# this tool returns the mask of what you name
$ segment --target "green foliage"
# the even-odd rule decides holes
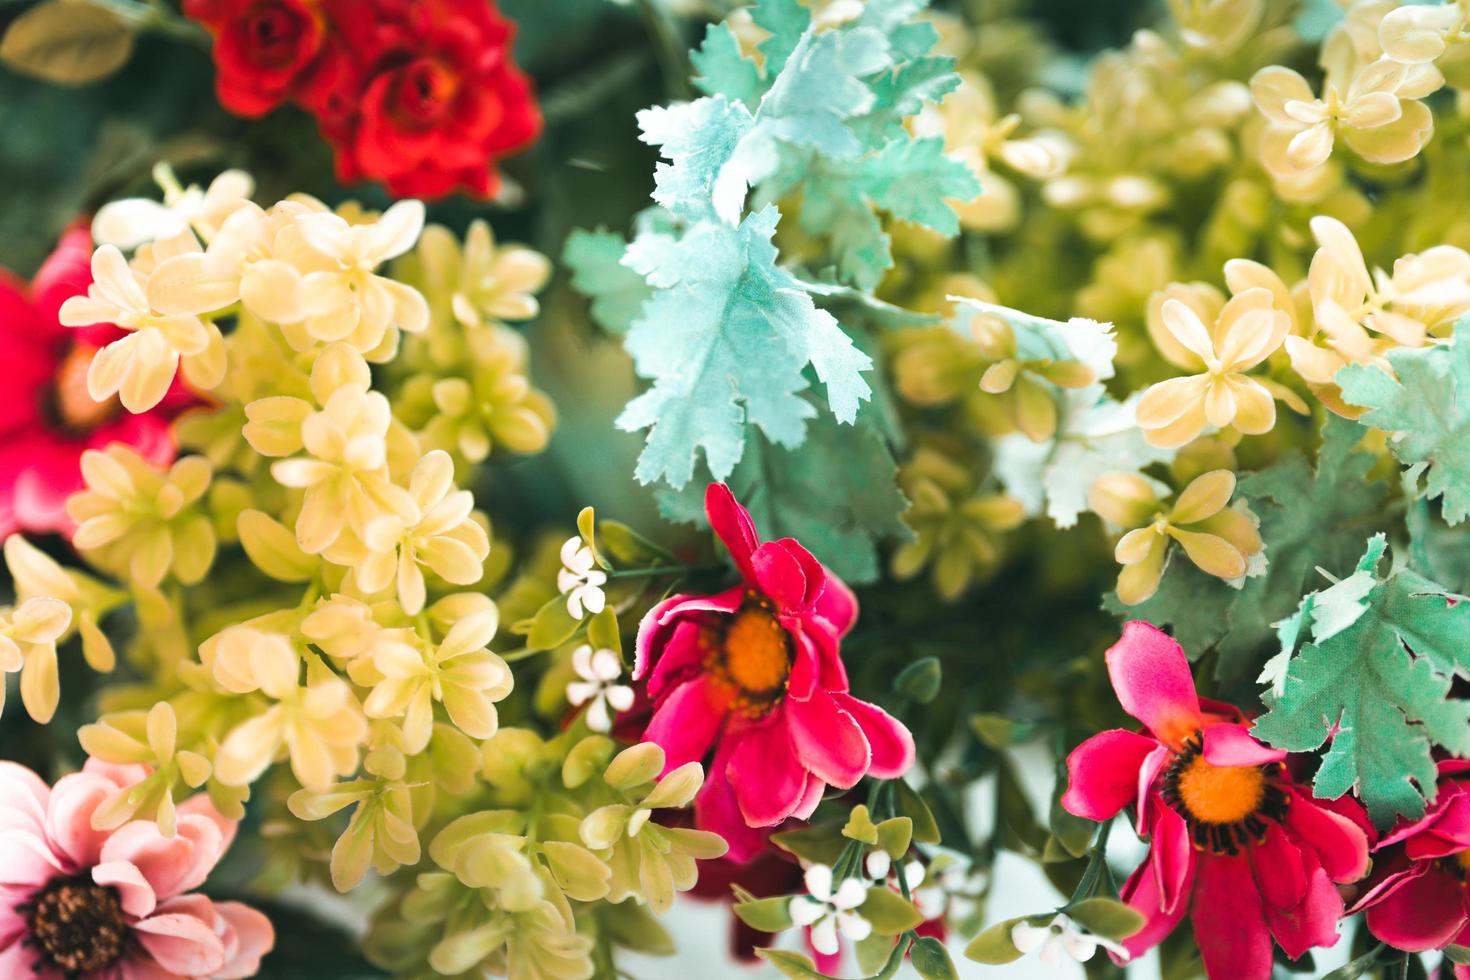
[[[952,960],[942,942],[930,935],[918,939],[911,948],[909,954],[911,964],[919,975],[927,980],[958,980],[958,975]]]
[[[1130,906],[1116,899],[1100,896],[1094,896],[1068,906],[1065,911],[1068,916],[1094,935],[1114,940],[1124,939],[1139,931],[1146,924],[1143,915]]]
[[[1266,694],[1270,710],[1256,721],[1253,734],[1274,746],[1293,752],[1311,751],[1331,742],[1313,781],[1318,797],[1335,798],[1355,789],[1376,823],[1385,827],[1398,815],[1419,816],[1434,793],[1437,772],[1431,749],[1437,745],[1460,756],[1470,751],[1470,702],[1448,699],[1452,677],[1470,677],[1470,653],[1463,642],[1470,625],[1470,606],[1407,567],[1373,580],[1363,608],[1357,608],[1362,585],[1358,576],[1371,573],[1382,560],[1383,541],[1372,540],[1357,574],[1336,586],[1339,595],[1317,594],[1310,609],[1312,638],[1289,663],[1278,694]]]
[[[1008,963],[1020,958],[1022,953],[1014,944],[1011,938],[1012,928],[1025,917],[1017,917],[996,923],[987,928],[972,939],[965,949],[964,954],[968,959],[985,964],[998,965]]]
[[[568,236],[561,259],[571,271],[571,284],[590,299],[590,311],[594,320],[607,331],[616,334],[626,333],[652,292],[641,275],[620,263],[627,246],[622,235],[600,228],[594,231],[576,229]]]
[[[1212,648],[1218,649],[1217,673],[1222,679],[1239,680],[1258,668],[1262,657],[1276,639],[1274,625],[1291,614],[1317,566],[1339,574],[1353,567],[1358,542],[1385,522],[1381,507],[1387,488],[1367,477],[1376,457],[1356,450],[1362,428],[1335,416],[1328,416],[1315,468],[1302,455],[1290,455],[1240,479],[1236,498],[1245,500],[1259,519],[1268,565],[1264,575],[1247,578],[1239,590],[1203,573],[1186,561],[1171,561],[1157,594],[1145,602],[1129,608],[1110,595],[1104,607],[1122,617],[1145,619],[1161,626],[1169,624],[1191,658],[1198,658]]]
[[[1470,346],[1454,342],[1417,349],[1394,349],[1386,355],[1398,379],[1371,365],[1348,365],[1335,376],[1348,403],[1369,408],[1360,421],[1392,433],[1388,446],[1416,481],[1421,474],[1427,478],[1422,493],[1429,498],[1443,496],[1443,518],[1453,526],[1470,516]]]
[[[936,657],[924,657],[909,664],[900,671],[894,681],[894,691],[899,695],[920,704],[928,704],[939,694],[942,682],[942,665]]]
[[[877,542],[885,538],[905,538],[910,533],[899,517],[908,504],[894,482],[896,467],[886,444],[865,413],[853,430],[843,430],[829,418],[818,418],[810,427],[806,443],[798,450],[785,449],[757,436],[727,479],[735,495],[750,511],[763,538],[795,537],[838,575],[851,583],[875,581],[879,572]],[[660,490],[658,495],[663,514],[671,520],[703,524],[702,484],[695,483],[681,491]]]

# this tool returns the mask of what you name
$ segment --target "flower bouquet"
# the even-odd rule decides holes
[[[863,977],[1470,978],[1470,348],[1456,337],[1470,298],[1470,6],[1462,0],[1168,0],[1167,4],[889,0],[27,0],[0,4],[0,363],[0,539],[0,979],[322,978]]]

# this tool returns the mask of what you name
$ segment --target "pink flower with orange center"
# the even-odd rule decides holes
[[[1109,820],[1132,804],[1137,832],[1151,843],[1149,855],[1121,889],[1121,898],[1144,916],[1147,924],[1122,944],[1133,958],[1160,943],[1189,913],[1208,976],[1221,980],[1268,980],[1272,973],[1273,941],[1295,960],[1313,947],[1334,945],[1345,906],[1335,883],[1354,882],[1367,873],[1370,826],[1360,805],[1350,800],[1320,801],[1295,782],[1285,764],[1286,753],[1263,744],[1249,734],[1249,722],[1236,706],[1199,699],[1185,654],[1172,638],[1148,623],[1134,621],[1105,657],[1121,707],[1144,725],[1142,732],[1116,729],[1099,733],[1078,746],[1067,758],[1069,781],[1061,802],[1070,813],[1092,820]]]
[[[675,595],[648,612],[638,632],[634,679],[644,679],[653,712],[642,739],[658,743],[667,755],[666,771],[713,754],[708,777],[695,803],[697,826],[725,837],[733,860],[747,861],[762,849],[766,829],[792,817],[809,818],[828,785],[848,789],[866,775],[887,779],[900,776],[914,763],[914,739],[905,727],[877,706],[851,696],[839,644],[856,619],[857,603],[851,591],[792,538],[761,543],[750,516],[724,484],[710,484],[704,504],[713,529],[728,548],[743,582],[714,596]]]

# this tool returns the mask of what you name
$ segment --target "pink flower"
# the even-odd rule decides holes
[[[851,697],[839,643],[856,618],[857,604],[851,591],[792,538],[761,544],[751,519],[724,484],[711,484],[706,491],[705,511],[743,578],[742,584],[711,596],[674,595],[653,608],[639,625],[634,679],[646,678],[653,714],[642,737],[665,749],[666,771],[714,752],[708,778],[695,803],[697,825],[726,837],[732,860],[747,861],[764,845],[765,829],[792,817],[809,818],[828,785],[848,789],[865,775],[896,779],[914,763],[914,743],[906,728],[875,705]]]
[[[86,229],[74,228],[66,231],[29,286],[0,269],[0,362],[6,371],[4,387],[0,387],[0,539],[17,530],[70,533],[73,526],[64,509],[65,498],[83,487],[79,461],[83,451],[119,442],[132,447],[152,462],[167,464],[177,452],[168,421],[193,399],[177,386],[156,410],[138,416],[123,412],[115,399],[99,405],[87,394],[85,377],[94,352],[121,334],[108,324],[73,330],[60,326],[57,313],[65,299],[86,293],[90,281],[91,239]]]
[[[1440,780],[1435,801],[1418,820],[1403,820],[1378,843],[1374,871],[1353,911],[1367,908],[1367,924],[1376,937],[1395,947],[1412,952],[1441,948],[1447,945],[1470,943],[1470,889],[1465,878],[1470,867],[1470,760],[1446,760],[1439,764]],[[1470,967],[1454,966],[1456,978],[1470,980]]]
[[[1272,938],[1291,958],[1336,942],[1344,904],[1335,883],[1353,882],[1367,873],[1370,826],[1360,806],[1351,800],[1319,801],[1296,784],[1284,764],[1285,753],[1260,743],[1248,733],[1249,723],[1237,707],[1199,699],[1184,652],[1172,638],[1148,623],[1130,622],[1105,659],[1122,708],[1145,725],[1142,732],[1114,729],[1084,741],[1068,757],[1069,784],[1061,803],[1072,814],[1098,821],[1110,819],[1131,803],[1135,806],[1137,831],[1151,843],[1149,856],[1122,887],[1121,898],[1145,916],[1146,926],[1123,944],[1134,957],[1157,945],[1189,913],[1208,976],[1222,980],[1268,980],[1272,971]]]
[[[235,823],[220,816],[204,796],[196,796],[179,807],[176,836],[165,838],[152,821],[133,821],[111,831],[95,831],[91,821],[94,809],[111,794],[141,778],[142,767],[114,766],[91,760],[81,772],[65,776],[50,788],[28,768],[0,761],[0,976],[60,980],[175,980],[179,978],[241,978],[255,975],[262,957],[274,944],[274,931],[264,915],[237,902],[216,902],[191,890],[200,886],[233,840]]]

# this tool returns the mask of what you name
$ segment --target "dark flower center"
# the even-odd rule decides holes
[[[42,960],[68,976],[99,971],[113,964],[123,954],[127,936],[127,923],[115,889],[96,884],[86,878],[54,879],[21,909],[30,925],[28,942],[38,949]]]
[[[737,704],[751,714],[765,713],[784,690],[792,660],[792,639],[777,619],[773,605],[764,597],[751,593],[736,613],[721,624],[722,628],[708,640],[712,650],[710,666],[714,672],[738,691]]]
[[[303,28],[300,18],[293,12],[278,4],[264,4],[257,7],[250,15],[244,28],[252,43],[253,58],[258,64],[268,67],[276,67],[290,62],[295,57],[295,47]]]
[[[45,407],[58,427],[65,431],[77,434],[86,433],[112,420],[118,412],[118,400],[114,397],[102,402],[94,401],[87,388],[87,373],[97,349],[85,343],[73,343],[58,363],[51,387],[45,393]]]
[[[436,58],[420,57],[403,67],[397,86],[397,114],[403,122],[413,125],[429,124],[437,120],[454,100],[458,86],[454,73]]]
[[[1164,800],[1188,821],[1195,847],[1235,855],[1240,848],[1263,838],[1272,820],[1278,820],[1285,814],[1289,798],[1276,782],[1283,767],[1278,763],[1253,766],[1214,766],[1203,757],[1201,738],[1197,735],[1187,741],[1164,773],[1162,792]]]

